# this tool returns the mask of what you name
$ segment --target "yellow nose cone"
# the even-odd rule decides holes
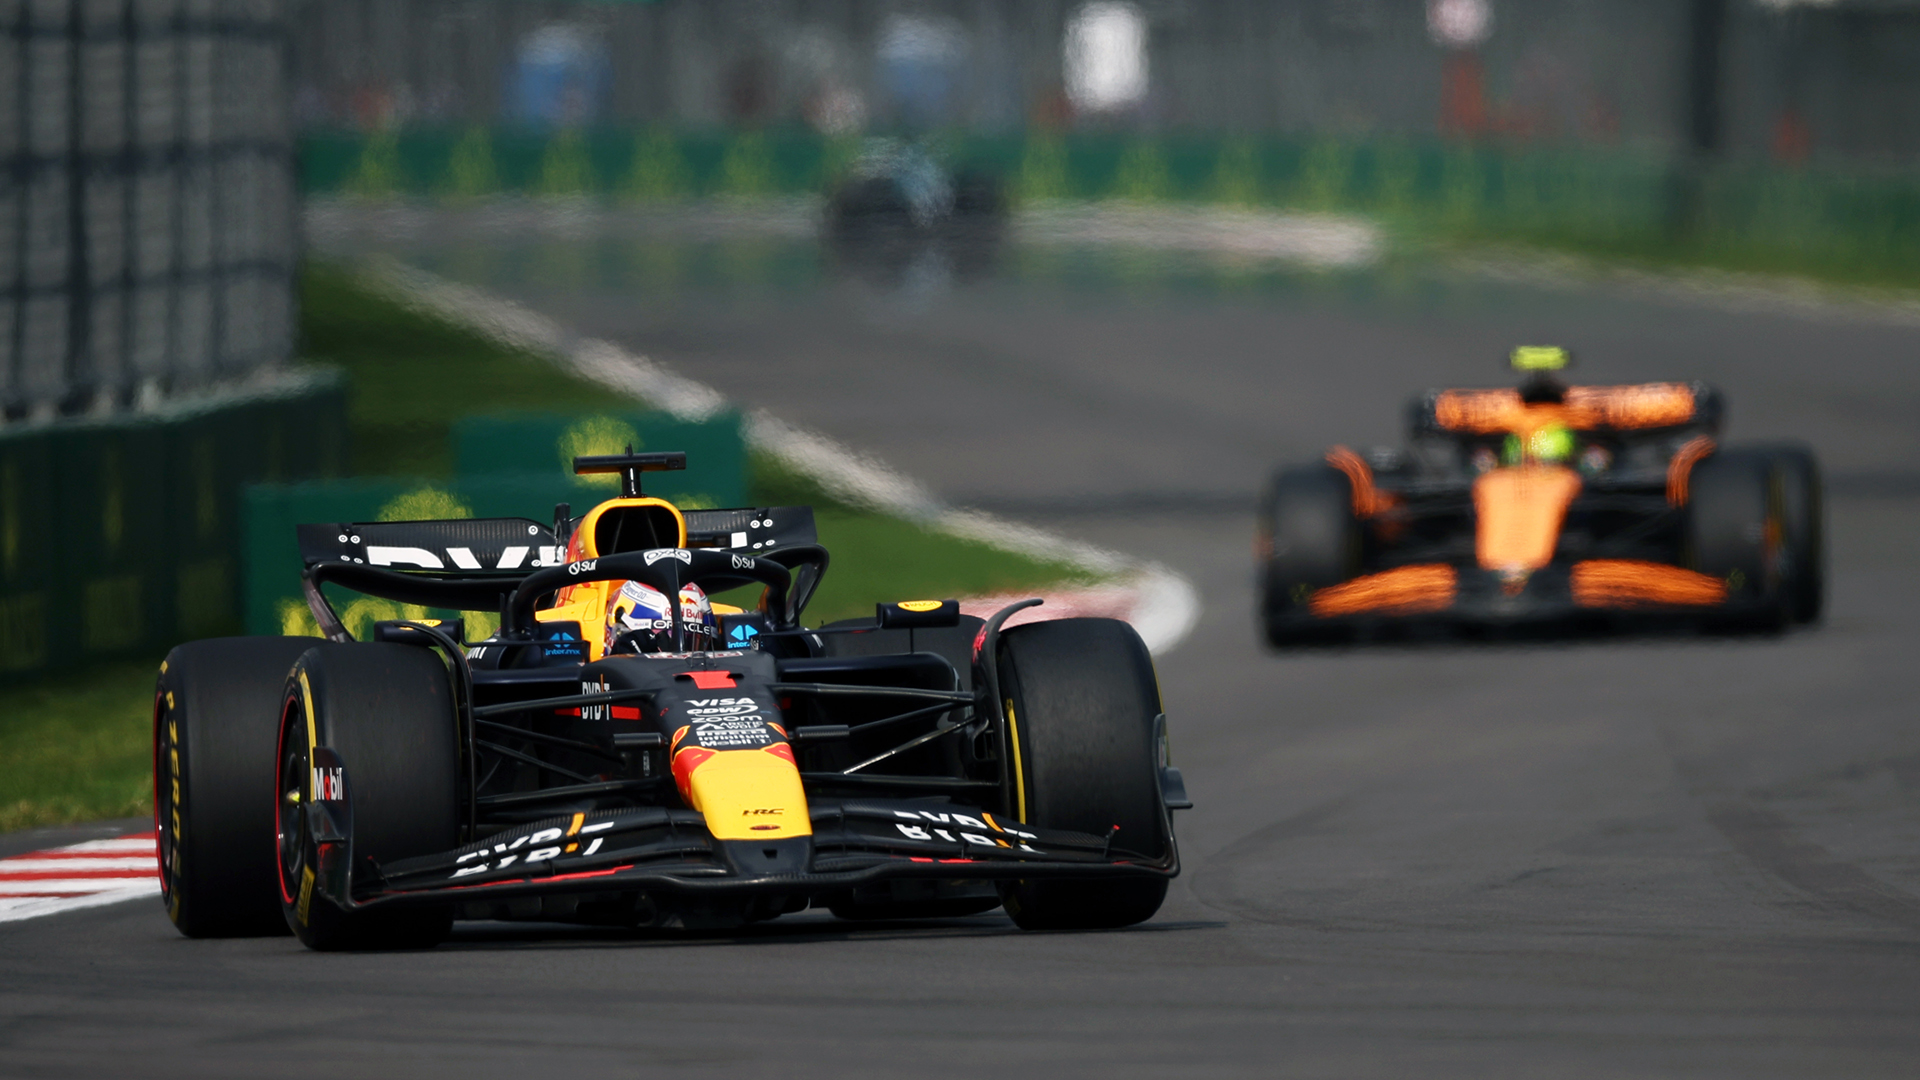
[[[687,803],[705,816],[710,834],[720,840],[770,840],[811,835],[809,809],[790,745],[779,743],[759,749],[716,751],[698,747],[682,747],[674,756],[673,775]]]

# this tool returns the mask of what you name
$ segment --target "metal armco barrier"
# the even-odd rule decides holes
[[[243,570],[240,503],[245,484],[335,476],[346,463],[345,383],[331,371],[285,374],[247,389],[174,401],[151,413],[0,427],[0,681],[20,679],[99,657],[156,654],[181,640],[240,632]]]

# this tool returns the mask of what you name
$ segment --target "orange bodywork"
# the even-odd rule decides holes
[[[1527,433],[1547,423],[1558,422],[1576,430],[1610,429],[1623,430],[1665,427],[1689,422],[1695,414],[1695,400],[1692,388],[1675,382],[1617,386],[1578,386],[1567,389],[1563,404],[1525,404],[1516,389],[1446,390],[1435,399],[1435,422],[1445,430],[1479,434]]]
[[[578,621],[587,647],[589,661],[598,660],[604,654],[608,599],[621,586],[619,581],[593,581],[564,587],[557,592],[553,606],[535,612],[539,622]],[[569,562],[597,558],[607,553],[596,550],[594,539],[600,518],[609,510],[632,507],[657,507],[670,512],[677,525],[676,546],[685,547],[686,533],[684,516],[676,506],[663,500],[643,496],[607,500],[599,504],[584,517],[568,542],[565,555]]]
[[[1675,566],[1638,560],[1588,560],[1576,564],[1571,570],[1571,590],[1574,601],[1581,606],[1596,608],[1631,608],[1652,605],[1712,605],[1724,603],[1728,592],[1726,584],[1717,578]]]
[[[1480,435],[1513,435],[1526,447],[1538,432],[1558,428],[1580,431],[1651,429],[1687,424],[1696,418],[1698,404],[1692,387],[1678,382],[1631,385],[1571,387],[1560,402],[1526,403],[1515,389],[1446,390],[1434,399],[1434,422],[1444,430]],[[1529,457],[1520,464],[1491,469],[1476,478],[1471,491],[1476,520],[1476,563],[1481,568],[1499,573],[1510,596],[1520,591],[1532,573],[1552,563],[1570,507],[1584,486],[1576,470]],[[1725,602],[1727,587],[1717,579],[1665,564],[1628,560],[1589,560],[1572,568],[1574,601],[1584,607],[1715,604]],[[1448,564],[1420,564],[1371,574],[1313,591],[1307,607],[1317,616],[1432,613],[1453,606],[1458,594],[1458,572]],[[1335,446],[1324,459],[1351,480],[1353,513],[1383,529],[1399,524],[1397,495],[1379,490],[1366,460],[1345,446]],[[1685,505],[1691,468],[1715,449],[1713,439],[1702,435],[1682,445],[1669,466],[1667,497],[1672,506]]]
[[[1370,612],[1389,614],[1420,614],[1443,610],[1453,603],[1457,589],[1457,571],[1448,564],[1423,564],[1398,568],[1353,579],[1344,583],[1315,590],[1309,602],[1309,609],[1314,616],[1332,617]]]
[[[1667,483],[1667,499],[1670,506],[1679,507],[1686,505],[1688,500],[1690,473],[1695,464],[1713,451],[1716,445],[1713,439],[1706,436],[1699,436],[1682,445],[1675,453],[1669,463]]]
[[[1398,498],[1390,493],[1380,491],[1374,486],[1372,470],[1364,458],[1345,446],[1335,446],[1326,454],[1325,461],[1349,477],[1353,493],[1352,502],[1355,515],[1361,518],[1370,518],[1399,504]]]
[[[1477,519],[1476,556],[1480,567],[1509,573],[1524,573],[1539,569],[1551,561],[1569,505],[1583,484],[1575,471],[1559,466],[1525,465],[1488,471],[1476,479],[1472,492]]]

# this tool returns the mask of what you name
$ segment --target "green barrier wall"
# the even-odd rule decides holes
[[[744,505],[746,497],[746,455],[739,414],[729,413],[696,423],[653,411],[585,416],[558,414],[511,414],[468,417],[454,423],[451,434],[457,474],[466,478],[530,472],[537,477],[565,477],[575,456],[622,453],[630,445],[636,452],[683,451],[687,454],[687,470],[644,474],[643,490],[689,508]],[[610,497],[617,492],[617,477],[581,478],[597,495],[592,501]]]
[[[238,632],[243,624],[241,498],[247,483],[337,475],[345,459],[345,395],[342,381],[333,372],[309,372],[288,379],[271,392],[209,398],[135,416],[0,428],[0,679],[18,680],[91,658],[157,653],[182,640]]]
[[[995,170],[1019,200],[1114,198],[1362,212],[1417,229],[1450,235],[1571,243],[1646,255],[1681,254],[1774,268],[1920,276],[1920,177],[1909,171],[1853,171],[1731,163],[1685,172],[1666,156],[1619,148],[1312,137],[1225,138],[1201,136],[1132,137],[1108,133],[996,136],[953,134],[939,141],[949,158]],[[547,133],[502,127],[376,133],[311,132],[302,142],[301,181],[307,193],[382,198],[397,196],[476,197],[504,193],[596,196],[613,199],[740,198],[818,193],[858,150],[858,141],[822,137],[803,129],[759,132],[590,130]]]
[[[744,505],[746,456],[738,416],[730,413],[697,424],[656,413],[626,413],[580,417],[560,414],[516,414],[465,418],[451,432],[459,475],[449,481],[374,479],[250,486],[244,493],[245,619],[247,632],[258,634],[318,634],[299,588],[302,567],[295,541],[295,526],[306,523],[475,517],[522,517],[550,525],[556,502],[568,501],[575,516],[618,493],[617,478],[571,478],[561,464],[577,454],[621,453],[630,441],[637,450],[684,450],[688,453],[689,470],[646,474],[646,490],[688,508]],[[451,615],[343,591],[329,593],[350,631],[363,638],[374,620]],[[469,613],[469,637],[485,636],[497,625],[497,612]]]

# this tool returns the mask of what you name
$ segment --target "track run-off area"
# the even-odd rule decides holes
[[[0,924],[0,1076],[681,1075],[868,1077],[937,1075],[1422,1077],[1911,1076],[1920,1052],[1920,664],[1920,323],[1886,309],[1479,272],[1434,263],[1291,271],[1243,256],[1015,245],[996,274],[960,281],[932,263],[887,282],[832,271],[804,235],[739,239],[518,225],[483,234],[424,213],[415,227],[315,230],[315,249],[343,259],[377,251],[523,306],[889,464],[946,500],[1173,569],[1201,598],[1193,631],[1157,660],[1175,753],[1197,807],[1177,817],[1185,869],[1155,920],[1124,932],[1023,934],[999,913],[923,924],[852,924],[811,912],[733,935],[698,936],[465,923],[441,949],[405,954],[310,954],[289,938],[188,942],[151,898]],[[1829,475],[1830,601],[1823,623],[1778,637],[1653,636],[1399,644],[1273,653],[1254,634],[1252,501],[1268,470],[1326,447],[1397,442],[1407,398],[1428,385],[1499,385],[1507,349],[1520,342],[1571,346],[1582,382],[1705,378],[1728,394],[1728,442],[1797,437],[1814,444]]]

